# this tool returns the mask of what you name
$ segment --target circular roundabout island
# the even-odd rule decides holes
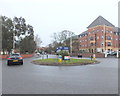
[[[52,66],[77,66],[84,65],[93,64],[97,64],[100,62],[96,60],[84,59],[73,59],[73,58],[69,60],[63,60],[56,58],[50,58],[48,59],[41,59],[32,61],[32,63],[39,65],[43,65]]]

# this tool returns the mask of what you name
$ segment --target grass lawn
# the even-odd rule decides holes
[[[72,59],[60,62],[59,63],[59,59],[57,58],[55,59],[51,58],[53,59],[48,58],[50,59],[46,59],[34,60],[33,63],[43,65],[83,65],[97,63],[97,61],[96,60],[82,59]]]

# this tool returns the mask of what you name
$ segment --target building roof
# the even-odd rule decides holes
[[[105,25],[113,27],[116,27],[114,25],[101,16],[100,16],[94,20],[87,28],[89,28],[99,25]]]
[[[76,36],[72,36],[72,39],[78,39],[78,35],[74,35]]]
[[[82,32],[82,33],[78,35],[78,37],[87,35],[88,33],[89,32],[86,31]]]

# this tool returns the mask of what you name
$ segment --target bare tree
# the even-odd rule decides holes
[[[37,45],[37,49],[38,48],[41,46],[42,42],[42,41],[38,34],[35,36],[35,41]]]
[[[54,33],[52,37],[53,38],[53,42],[62,43],[68,39],[69,38],[73,36],[75,36],[74,32],[68,30],[64,30],[58,33]]]

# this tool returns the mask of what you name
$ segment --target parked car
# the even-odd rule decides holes
[[[118,55],[117,54],[116,50],[115,52],[112,52],[111,55],[112,56]]]
[[[8,66],[14,64],[19,64],[23,65],[23,60],[22,56],[18,53],[12,53],[10,56],[9,58],[8,56],[7,63]]]
[[[82,58],[82,54],[78,54],[78,58]]]

